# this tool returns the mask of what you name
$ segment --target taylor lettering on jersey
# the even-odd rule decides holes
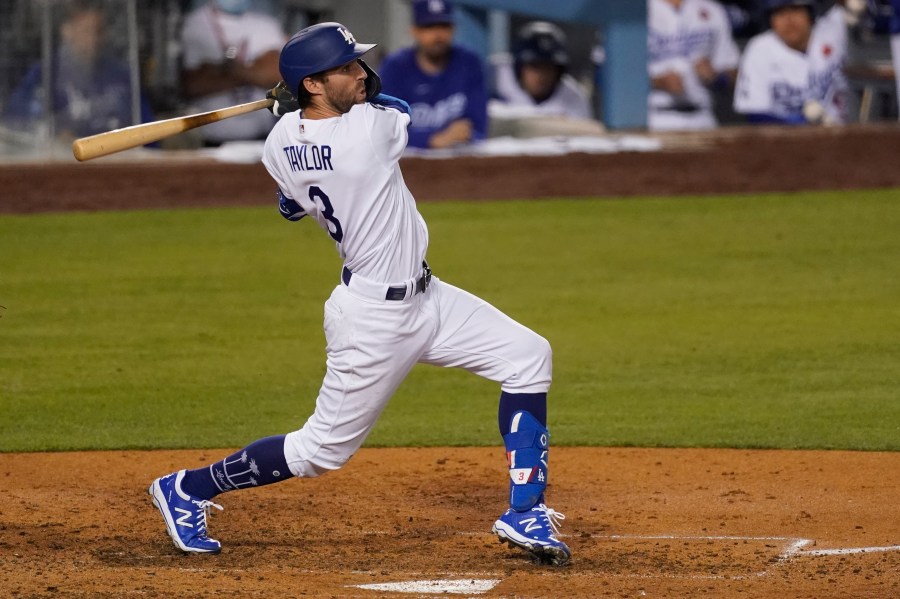
[[[292,172],[307,171],[334,170],[332,163],[332,148],[328,145],[301,144],[303,145],[289,145],[283,147],[284,156]]]

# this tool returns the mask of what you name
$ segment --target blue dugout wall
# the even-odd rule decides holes
[[[642,128],[646,126],[646,101],[649,85],[647,70],[647,9],[645,0],[454,0],[460,9],[457,19],[457,39],[486,55],[497,48],[491,48],[491,30],[502,26],[502,20],[495,19],[497,10],[540,19],[596,26],[600,31],[605,49],[605,64],[597,73],[597,84],[602,93],[602,120],[609,129]]]

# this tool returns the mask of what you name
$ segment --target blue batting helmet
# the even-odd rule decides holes
[[[307,77],[347,63],[357,59],[377,45],[357,43],[353,35],[344,25],[334,22],[327,22],[307,27],[294,34],[281,50],[279,62],[279,68],[281,75],[291,92],[296,96],[303,80]]]

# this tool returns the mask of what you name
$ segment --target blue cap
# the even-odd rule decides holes
[[[448,0],[413,0],[413,16],[414,24],[419,27],[440,24],[454,24],[454,19],[453,14],[454,8],[452,3]]]

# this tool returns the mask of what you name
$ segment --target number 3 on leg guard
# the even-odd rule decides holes
[[[511,481],[510,488],[510,507],[516,511],[527,511],[539,502],[543,501],[542,497],[547,484],[548,464],[549,432],[528,411],[518,411],[512,416],[509,434],[505,435],[504,439]]]

